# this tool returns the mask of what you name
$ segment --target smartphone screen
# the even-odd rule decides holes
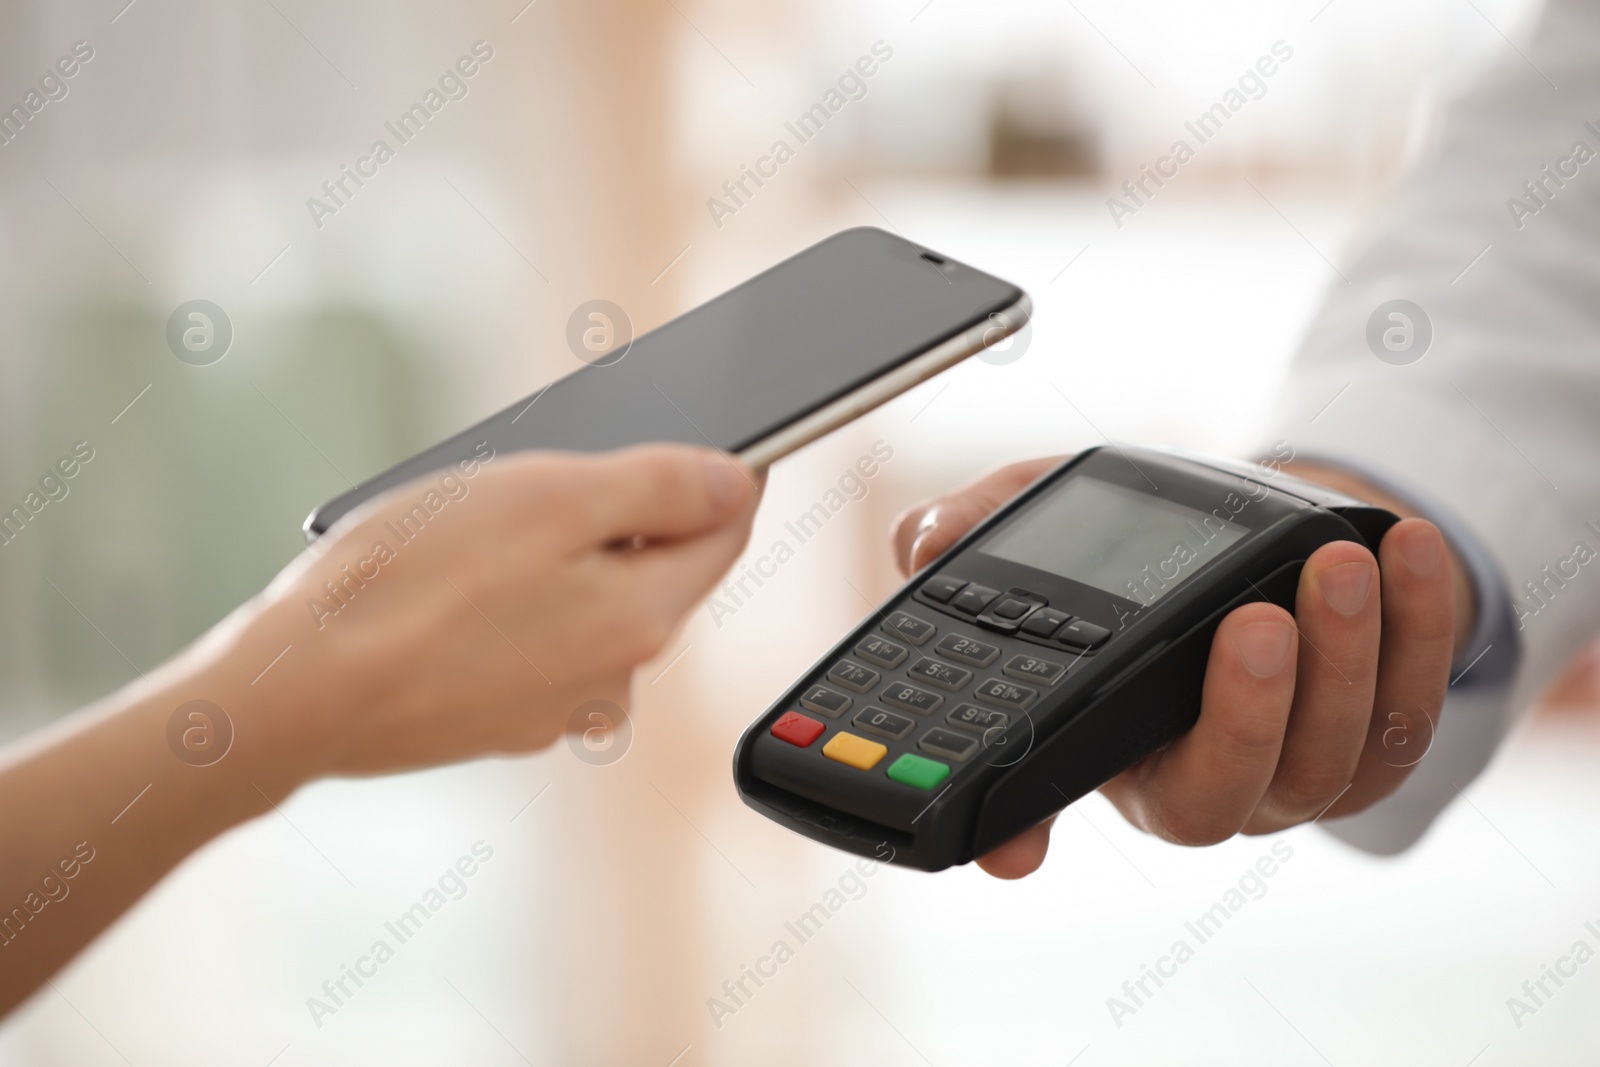
[[[470,429],[402,463],[321,507],[305,524],[309,535],[321,534],[342,515],[378,493],[468,458],[484,440],[498,453],[529,449],[600,451],[646,442],[676,442],[706,445],[736,453],[1015,304],[1024,297],[1020,288],[871,227],[840,232],[639,338],[618,359],[601,358]]]

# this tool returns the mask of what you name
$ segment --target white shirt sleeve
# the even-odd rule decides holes
[[[1474,560],[1480,607],[1479,643],[1489,646],[1483,682],[1453,686],[1429,751],[1400,791],[1367,812],[1327,823],[1329,831],[1363,848],[1388,854],[1409,846],[1485,766],[1517,718],[1600,627],[1600,5],[1589,0],[1553,0],[1532,42],[1508,53],[1479,84],[1445,111],[1436,142],[1371,232],[1370,242],[1333,287],[1299,353],[1274,421],[1274,434],[1301,455],[1367,472],[1424,504]],[[1431,327],[1431,346],[1416,363],[1386,362],[1369,343],[1369,322],[1381,306],[1398,298],[1419,306]],[[1376,333],[1403,322],[1377,315]]]

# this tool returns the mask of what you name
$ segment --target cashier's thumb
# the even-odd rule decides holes
[[[990,509],[988,505],[966,498],[957,498],[938,502],[927,509],[915,525],[906,558],[902,560],[907,574],[915,573],[945,551],[987,514]]]

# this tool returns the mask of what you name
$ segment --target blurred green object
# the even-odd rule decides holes
[[[55,350],[36,354],[49,369],[32,420],[33,466],[42,474],[77,442],[88,440],[95,457],[71,480],[67,497],[50,503],[0,555],[3,588],[28,588],[22,602],[35,605],[38,655],[0,648],[0,670],[9,684],[33,674],[22,687],[63,710],[93,698],[156,666],[261,588],[304,545],[300,522],[316,504],[408,455],[440,435],[425,401],[424,355],[393,321],[364,307],[327,306],[302,315],[231,315],[235,340],[224,359],[202,368],[179,361],[166,346],[166,317],[157,308],[109,307],[54,318],[56,329],[40,331]],[[0,500],[26,493],[28,486],[6,486]]]

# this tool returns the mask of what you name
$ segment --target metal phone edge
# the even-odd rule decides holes
[[[853,392],[830,403],[740,451],[734,455],[758,474],[774,463],[949,368],[1019,332],[1030,321],[1033,308],[1030,296],[1023,291],[1015,302],[992,314],[985,320],[869,382]],[[307,514],[300,529],[308,545],[322,536],[313,528],[327,502]]]
[[[989,318],[895,368],[740,451],[734,456],[757,472],[905,392],[958,363],[1019,332],[1031,320],[1032,300],[1024,291],[1013,304],[990,314]]]

